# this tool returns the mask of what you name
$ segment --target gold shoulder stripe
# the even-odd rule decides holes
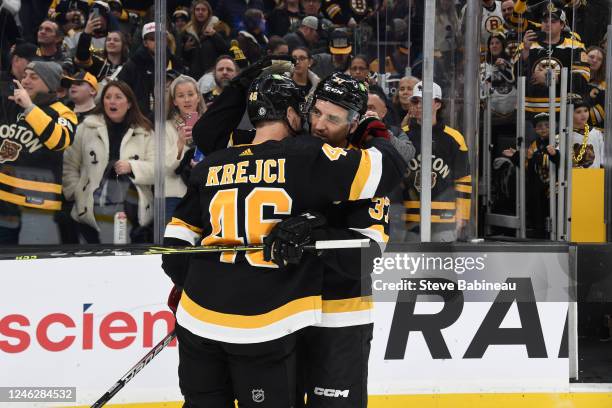
[[[172,217],[171,221],[170,221],[169,225],[172,225],[181,227],[186,228],[196,233],[197,234],[201,234],[203,230],[200,228],[189,224],[178,218]]]
[[[372,296],[365,296],[361,297],[333,300],[322,300],[322,313],[335,313],[352,312],[373,309]]]
[[[358,167],[357,172],[354,178],[350,189],[349,200],[352,201],[358,200],[360,198],[364,188],[370,176],[371,170],[371,161],[369,153],[367,150],[361,150],[361,159]]]
[[[453,138],[459,145],[461,151],[468,151],[467,145],[466,145],[464,137],[460,132],[448,126],[445,126],[444,131],[447,134]]]

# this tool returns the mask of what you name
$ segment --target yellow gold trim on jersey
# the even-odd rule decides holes
[[[448,126],[446,126],[445,125],[444,132],[453,138],[459,145],[460,152],[461,151],[468,151],[468,149],[463,135],[458,131]]]
[[[360,297],[332,300],[322,300],[322,313],[341,313],[358,311],[367,310],[373,309],[374,305],[373,306],[372,296],[364,296]]]
[[[13,177],[3,173],[0,173],[0,183],[13,187],[27,190],[31,190],[41,192],[53,193],[57,194],[61,194],[62,190],[62,186],[58,184],[42,182],[32,181]]]
[[[180,304],[184,311],[194,318],[202,322],[230,328],[243,329],[259,329],[281,321],[299,313],[309,311],[321,310],[322,306],[320,296],[312,296],[296,299],[266,313],[255,315],[241,315],[218,312],[213,310],[207,309],[199,305],[188,296],[184,291],[181,299]]]
[[[361,199],[372,198],[375,196],[382,174],[382,154],[375,148],[370,148],[366,150],[361,150],[361,159],[354,179],[350,189],[349,200],[353,201]]]
[[[17,205],[22,206],[41,209],[46,210],[61,210],[61,202],[52,200],[44,200],[42,204],[37,204],[31,203],[26,201],[26,197],[19,195],[0,190],[0,201],[4,201],[12,203]]]
[[[388,242],[389,236],[385,233],[383,225],[379,224],[375,224],[365,228],[349,228],[352,230],[358,232],[367,237],[375,241],[375,242],[384,243]]]
[[[176,313],[177,323],[191,332],[202,337],[214,340],[238,344],[255,343],[273,340],[287,335],[305,327],[321,322],[321,296],[312,296],[296,299],[267,313],[252,316],[229,314],[206,309],[202,307],[189,298],[184,291]]]

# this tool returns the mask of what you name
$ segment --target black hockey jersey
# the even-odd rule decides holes
[[[599,83],[592,82],[588,84],[588,89],[585,100],[590,104],[589,113],[589,124],[591,127],[595,127],[603,129],[605,125],[605,110],[604,112],[606,88],[607,88],[606,81],[603,81]]]
[[[322,211],[334,201],[367,199],[387,193],[398,183],[405,166],[387,141],[376,139],[370,149],[358,151],[334,148],[315,138],[304,137],[233,147],[213,153],[194,169],[187,194],[178,207],[165,233],[166,244],[222,245],[259,244],[280,219],[310,210]],[[177,313],[177,323],[199,336],[232,343],[255,343],[276,339],[301,328],[321,322],[323,265],[315,256],[307,254],[299,265],[280,270],[274,263],[264,261],[262,250],[248,253],[225,252],[220,254],[193,257],[188,263],[187,274],[174,255],[164,257],[163,268],[184,290]]]
[[[458,218],[468,220],[470,216],[470,209],[472,188],[468,154],[468,149],[463,136],[456,130],[444,125],[438,124],[433,127],[432,140],[431,209],[431,222],[439,224],[454,224]],[[416,149],[416,157],[409,162],[407,174],[404,179],[404,205],[406,209],[405,220],[410,229],[416,223],[420,222],[421,160],[421,126],[414,126],[410,129],[404,128]]]
[[[560,109],[560,75],[562,67],[566,67],[570,70],[571,78],[568,82],[573,87],[570,91],[581,95],[585,95],[590,77],[590,69],[584,44],[578,40],[568,35],[562,36],[558,44],[551,44],[550,51],[548,44],[535,42],[530,46],[528,61],[522,61],[521,67],[526,70],[527,84],[525,102],[525,110],[532,113],[549,112],[549,90],[546,85],[529,83],[532,76],[536,71],[546,71],[549,67],[553,69],[556,75],[556,91],[555,108],[558,113]],[[521,44],[516,58],[519,58],[525,44]]]
[[[54,211],[61,210],[63,151],[72,144],[77,124],[76,115],[62,103],[56,102],[47,105],[35,106],[27,113],[12,102],[3,101],[2,117],[0,121],[0,200],[15,205]]]
[[[371,0],[324,0],[321,8],[324,15],[327,18],[334,24],[340,26],[345,26],[352,17],[358,23],[374,11],[374,2]]]

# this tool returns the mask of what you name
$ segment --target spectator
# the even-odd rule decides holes
[[[597,127],[603,129],[605,125],[605,113],[604,108],[605,104],[606,84],[605,78],[606,72],[606,54],[604,50],[597,46],[591,46],[587,51],[588,60],[590,68],[590,81],[588,85],[588,91],[585,98],[590,107],[589,123],[591,127]]]
[[[352,58],[350,63],[349,70],[349,74],[355,79],[363,82],[368,84],[371,83],[371,79],[370,74],[368,60],[366,56],[362,54],[359,54]]]
[[[0,27],[0,68],[3,68],[9,65],[10,50],[21,36],[20,28],[17,23],[16,18],[20,5],[17,1],[15,5],[12,1],[8,3],[4,2],[0,2],[0,21],[2,21],[2,25]]]
[[[176,34],[182,34],[190,20],[190,15],[188,10],[183,8],[179,8],[173,12],[172,17],[172,21],[174,26],[174,30]]]
[[[118,76],[118,79],[130,84],[138,102],[140,110],[146,117],[152,117],[154,104],[154,63],[155,41],[155,23],[146,23],[142,31],[143,44],[129,60],[124,65]],[[167,50],[167,61],[166,66],[170,69],[180,72],[182,67],[178,60]]]
[[[193,156],[194,149],[191,147],[193,143],[191,134],[193,125],[199,116],[205,112],[204,100],[198,90],[197,84],[193,78],[181,74],[170,85],[168,111],[165,129],[166,150],[165,207],[167,225],[170,220],[174,210],[186,192],[186,181],[189,177],[191,167],[190,163]]]
[[[91,16],[84,30],[80,36],[74,60],[77,67],[84,69],[96,77],[101,86],[120,70],[124,63],[127,62],[129,51],[129,45],[125,36],[121,31],[113,31],[109,32],[104,41],[104,48],[101,55],[96,54],[91,52],[92,33],[98,28],[98,23],[95,17]]]
[[[32,44],[24,43],[15,46],[10,58],[11,66],[9,75],[3,75],[3,79],[7,78],[7,82],[12,83],[13,78],[20,81],[25,77],[25,70],[27,66],[32,60],[36,58],[36,52],[37,48]]]
[[[311,54],[309,49],[304,47],[297,47],[292,52],[291,57],[293,58],[295,66],[292,74],[292,78],[298,87],[303,97],[305,98],[314,91],[320,80],[319,77],[310,70],[313,63]]]
[[[262,11],[264,10],[264,4],[262,0],[219,0],[215,8],[217,15],[221,20],[229,24],[232,32],[235,36],[240,31],[245,29],[243,18],[247,9],[258,9]]]
[[[358,2],[347,0],[324,0],[322,8],[324,16],[332,22],[336,27],[348,27],[353,28],[365,18],[369,16],[373,13],[376,6],[374,0],[365,0]]]
[[[222,36],[214,30],[214,26],[218,21],[217,17],[213,15],[212,9],[209,3],[205,0],[196,0],[192,5],[192,15],[191,20],[186,26],[182,36],[182,57],[189,69],[190,75],[195,78],[200,78],[212,66],[212,62],[219,56],[228,53],[228,45]]]
[[[229,82],[232,79],[238,74],[238,68],[234,60],[229,55],[224,55],[219,57],[215,63],[213,75],[214,81],[214,88],[203,94],[204,100],[207,106],[221,93],[223,89]],[[200,83],[199,85],[200,91],[202,88]]]
[[[79,33],[83,30],[86,20],[86,16],[89,11],[89,6],[86,1],[76,0],[78,1],[65,2],[61,2],[56,10],[55,20],[61,27],[65,35],[63,42],[63,46],[72,56],[77,45]]]
[[[601,168],[605,165],[604,141],[602,132],[596,128],[590,128],[588,124],[589,114],[589,106],[586,101],[578,96],[573,97],[574,104],[573,123],[573,130],[570,142],[572,145],[572,163],[573,167],[582,168]]]
[[[434,83],[432,91],[433,96],[432,107],[432,155],[435,159],[432,164],[431,185],[431,239],[435,242],[455,241],[460,234],[470,218],[471,192],[471,177],[468,156],[468,149],[464,138],[460,132],[445,125],[442,121],[442,91],[439,85]],[[409,239],[417,239],[419,235],[420,221],[421,164],[420,160],[421,148],[421,127],[423,86],[421,82],[415,86],[412,101],[415,105],[415,121],[411,126],[407,134],[416,149],[415,157],[409,164],[409,170],[404,180],[404,203],[406,207],[405,221]]]
[[[550,215],[549,200],[549,164],[551,160],[557,166],[559,162],[559,151],[554,142],[549,141],[549,114],[544,112],[535,115],[532,121],[537,137],[531,144],[527,151],[527,163],[526,188],[528,237],[541,239],[548,238],[546,229],[547,219]],[[511,159],[515,165],[519,165],[520,154],[516,148],[509,148],[503,151],[503,155]]]
[[[322,0],[300,0],[302,10],[305,16],[313,16],[318,18],[322,17],[321,10],[320,12]]]
[[[408,26],[403,19],[396,18],[392,20],[392,24],[389,28],[392,38],[394,44],[394,48],[391,54],[385,57],[385,64],[384,71],[381,70],[378,58],[375,58],[370,64],[370,71],[381,73],[398,74],[403,75],[409,62],[410,54],[410,50],[408,40]]]
[[[73,111],[74,111],[78,119],[78,123],[82,122],[86,115],[92,113],[96,106],[95,102],[95,98],[98,92],[98,82],[94,76],[88,72],[84,71],[80,71],[75,75],[71,77],[64,77],[61,82],[63,88],[68,89],[69,99],[74,105]]]
[[[270,55],[289,55],[289,49],[287,44],[285,40],[278,36],[273,36],[269,38],[267,53]]]
[[[72,144],[77,121],[75,114],[63,104],[57,101],[56,91],[59,87],[62,73],[61,67],[56,62],[33,61],[26,66],[24,77],[20,82],[15,80],[13,95],[1,97],[2,114],[0,125],[4,134],[8,134],[10,128],[14,137],[3,139],[0,145],[0,172],[3,176],[0,181],[0,243],[14,245],[20,243],[56,243],[54,238],[40,233],[40,225],[53,222],[55,212],[61,209],[62,152]]]
[[[321,53],[314,55],[315,66],[313,66],[313,70],[319,77],[324,78],[335,72],[346,72],[349,67],[352,48],[348,35],[345,31],[339,30],[334,30],[330,36],[329,49],[329,53]]]
[[[526,112],[531,115],[548,111],[549,102],[554,104],[557,113],[560,108],[560,74],[561,68],[566,67],[570,70],[572,78],[568,82],[572,87],[571,92],[581,95],[585,95],[587,83],[590,79],[590,69],[587,62],[586,52],[582,43],[576,39],[562,34],[566,21],[566,15],[562,10],[552,5],[541,14],[542,22],[542,34],[540,39],[538,33],[530,30],[525,33],[524,40],[520,47],[520,57],[524,63],[519,66],[527,77],[528,84],[526,89],[525,108]],[[546,74],[549,68],[552,68],[556,78],[556,101],[548,101],[549,90],[546,84]],[[550,49],[550,56],[547,50]]]
[[[485,59],[481,67],[481,73],[483,84],[483,90],[489,94],[482,93],[484,97],[488,98],[491,104],[492,115],[495,122],[504,122],[509,119],[513,119],[513,115],[516,109],[516,94],[515,81],[512,64],[509,56],[506,51],[506,41],[504,33],[498,33],[490,36],[487,45],[487,49]]]
[[[400,79],[398,89],[392,100],[394,109],[396,113],[396,116],[401,120],[400,127],[402,128],[407,125],[410,118],[414,118],[414,110],[410,100],[412,96],[414,87],[421,79],[411,76],[405,76]]]
[[[270,35],[277,35],[282,37],[288,33],[296,30],[304,16],[304,14],[300,9],[299,0],[286,0],[273,9],[268,18],[269,24],[269,29],[268,31]]]
[[[44,20],[41,24],[37,32],[37,38],[38,48],[37,53],[40,59],[47,61],[52,61],[56,62],[62,66],[67,63],[71,63],[71,58],[63,52],[62,48],[63,34],[57,23],[50,20]]]
[[[66,199],[76,202],[72,211],[72,218],[77,221],[80,232],[88,243],[113,243],[108,233],[112,228],[112,224],[107,221],[108,217],[126,217],[131,228],[130,233],[131,242],[151,242],[152,236],[150,227],[153,219],[153,202],[152,185],[154,181],[154,141],[151,122],[140,112],[136,98],[129,85],[121,81],[113,81],[108,83],[102,92],[100,104],[93,115],[87,116],[78,129],[75,144],[66,151],[64,159],[64,178],[63,183]]]
[[[299,28],[295,32],[289,33],[284,36],[284,40],[287,42],[290,51],[299,46],[309,48],[313,47],[317,42],[319,37],[317,31],[319,24],[319,20],[314,16],[308,16],[303,18]]]
[[[502,30],[504,23],[504,19],[502,11],[501,2],[497,0],[482,0],[481,37],[481,54],[484,55],[486,48],[486,46],[489,36]],[[461,14],[461,26],[465,28],[466,21],[465,16],[467,5],[463,7]],[[443,0],[441,8],[446,8],[445,5],[448,4],[454,8],[454,1],[450,0]],[[456,31],[454,32],[465,32],[465,29]]]
[[[267,47],[268,39],[265,34],[266,28],[266,21],[263,12],[257,9],[246,9],[244,17],[244,30],[239,31],[237,38],[238,44],[245,55],[250,64],[258,60],[263,54],[263,50]]]

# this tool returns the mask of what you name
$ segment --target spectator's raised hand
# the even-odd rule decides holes
[[[9,96],[8,99],[13,101],[22,108],[26,109],[33,105],[33,103],[28,93],[23,87],[19,81],[13,79],[14,85],[15,83],[15,88],[13,96]]]
[[[532,30],[528,30],[525,34],[524,39],[523,37],[524,47],[527,51],[528,50],[530,49],[533,43],[537,41],[537,34],[536,32]]]
[[[505,157],[509,157],[510,158],[515,154],[517,150],[513,148],[508,148],[504,150],[503,149],[502,153]]]
[[[102,28],[102,22],[101,17],[95,17],[92,13],[89,18],[85,27],[84,32],[87,34],[92,35],[94,31],[98,30]]]
[[[554,146],[552,145],[548,145],[546,148],[549,155],[551,156],[555,156],[556,154],[556,150]]]

